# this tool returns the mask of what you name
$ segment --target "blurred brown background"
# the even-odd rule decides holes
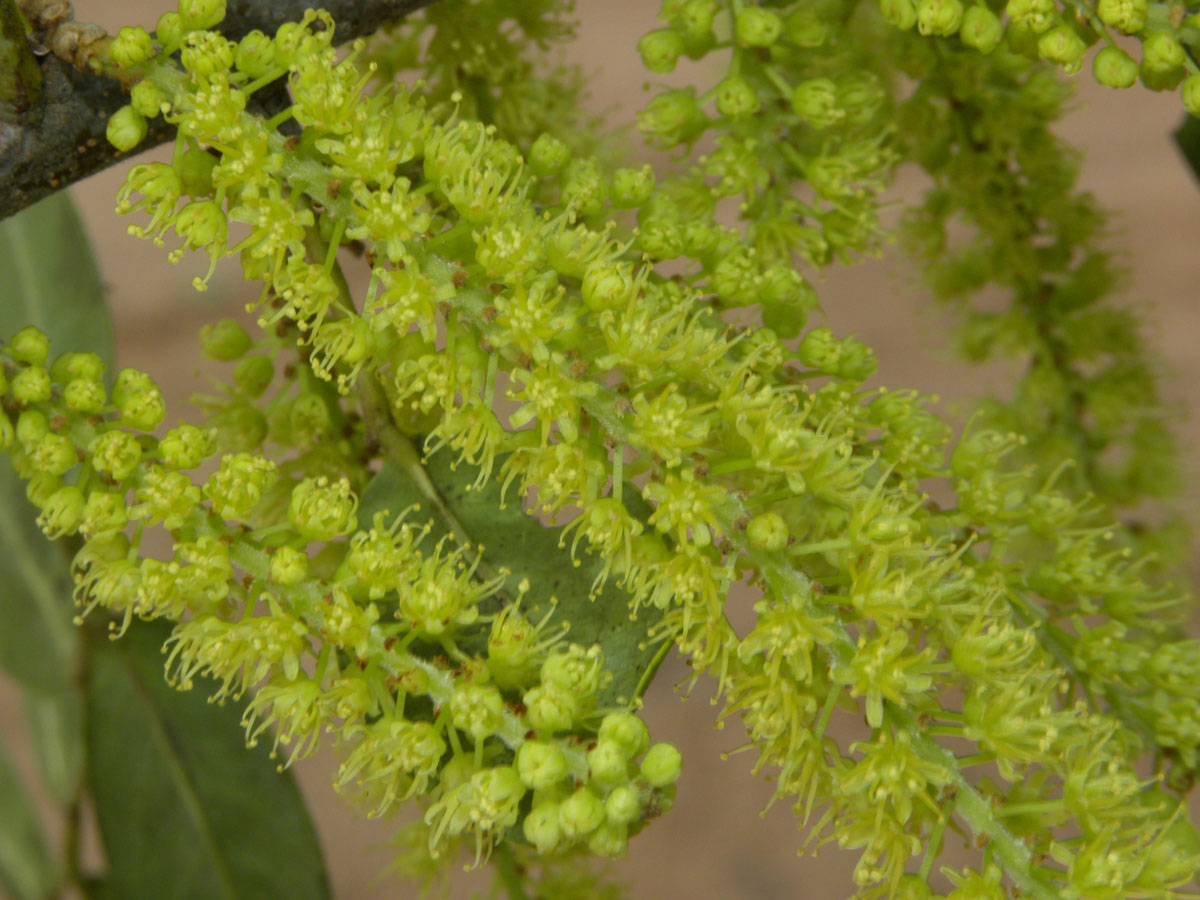
[[[656,739],[673,740],[685,750],[685,769],[675,810],[633,841],[629,858],[617,864],[639,900],[765,900],[778,897],[829,900],[850,895],[851,857],[827,846],[819,859],[797,856],[798,834],[789,808],[782,802],[760,817],[770,793],[768,784],[749,775],[751,754],[720,757],[743,742],[735,722],[723,730],[713,730],[714,713],[703,683],[688,701],[672,690],[685,671],[675,662],[664,668],[648,698],[647,716]],[[1171,376],[1166,393],[1189,417],[1179,426],[1195,461],[1194,385],[1200,381],[1200,307],[1194,297],[1200,280],[1200,192],[1176,154],[1168,134],[1181,115],[1177,97],[1136,90],[1120,93],[1096,88],[1086,75],[1079,77],[1080,102],[1060,130],[1070,140],[1088,148],[1082,183],[1116,213],[1113,245],[1123,248],[1133,273],[1127,296],[1145,311],[1150,336]],[[121,363],[149,370],[165,387],[172,420],[186,414],[186,396],[204,386],[197,336],[199,326],[221,312],[236,311],[247,298],[234,262],[224,266],[205,295],[193,293],[189,280],[205,267],[191,257],[175,268],[167,263],[165,251],[125,234],[125,223],[112,214],[113,199],[126,167],[118,167],[73,188],[95,240],[102,270],[110,286]],[[912,280],[900,262],[890,257],[831,273],[821,291],[831,324],[839,331],[857,331],[880,355],[880,383],[933,391],[950,400],[978,389],[980,378],[965,374],[943,347],[944,324],[907,286]],[[361,818],[330,787],[335,755],[325,752],[295,767],[323,839],[337,900],[379,900],[412,896],[413,888],[385,875],[392,824]],[[580,40],[570,53],[593,77],[592,105],[627,123],[642,100],[646,76],[634,49],[636,37],[655,26],[656,0],[579,0]],[[111,28],[133,23],[151,26],[168,0],[76,0],[77,18]],[[0,734],[20,731],[20,717],[9,686],[0,681]],[[466,876],[454,891],[460,897],[481,881]],[[987,383],[1002,387],[1006,372],[986,372]],[[900,179],[909,191],[921,184],[911,174]],[[20,763],[29,768],[28,749],[21,745]]]

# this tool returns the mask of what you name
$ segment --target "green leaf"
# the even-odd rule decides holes
[[[35,524],[36,509],[25,500],[23,485],[6,458],[0,458],[0,550],[5,556],[5,577],[0,587],[0,663],[29,693],[27,711],[45,781],[53,796],[63,803],[74,794],[83,756],[81,702],[76,685],[70,680],[79,635],[71,622],[72,581],[64,548],[47,540]],[[104,287],[84,228],[69,194],[61,191],[0,223],[0,341],[33,324],[49,336],[54,355],[69,351],[97,353],[106,363],[111,380],[114,356],[112,334]]]
[[[424,467],[449,510],[474,543],[483,547],[484,560],[492,571],[510,569],[503,591],[515,599],[519,582],[526,577],[531,587],[521,604],[528,618],[537,622],[550,607],[550,597],[558,598],[556,620],[570,623],[569,640],[586,645],[600,643],[614,678],[598,698],[601,705],[623,705],[639,694],[639,687],[657,664],[659,645],[648,640],[649,631],[662,615],[656,608],[642,608],[636,621],[629,618],[628,596],[611,577],[598,597],[591,597],[592,584],[604,565],[600,558],[580,551],[578,567],[572,563],[568,549],[559,547],[560,528],[544,526],[512,500],[502,509],[499,482],[493,478],[481,489],[468,488],[476,480],[477,468],[462,463],[452,468],[453,458],[448,454],[435,454]],[[398,514],[416,502],[422,505],[418,521],[429,508],[401,467],[388,461],[363,492],[358,513],[360,527],[369,527],[376,511]],[[635,493],[624,501],[631,513],[644,521],[652,511]],[[427,541],[433,542],[450,531],[444,522],[435,519]]]
[[[176,692],[164,682],[161,648],[170,630],[157,624],[134,623],[119,641],[95,638],[87,689],[88,769],[100,830],[110,868],[107,878],[116,895],[126,900],[318,900],[329,897],[327,878],[315,833],[296,784],[289,774],[279,772],[266,747],[248,749],[244,744],[238,709],[208,703],[211,685],[199,679],[191,692]]]
[[[50,896],[56,884],[55,868],[46,846],[34,811],[23,788],[18,774],[14,768],[2,743],[0,743],[0,885],[13,900],[42,900]]]
[[[67,685],[65,690],[51,694],[27,692],[24,699],[26,719],[37,755],[43,780],[52,798],[64,807],[75,800],[83,770],[84,757],[82,693],[73,685]]]
[[[1200,180],[1200,119],[1186,113],[1183,118],[1172,134],[1174,141],[1184,158],[1194,177]]]
[[[85,229],[68,192],[58,192],[0,223],[0,340],[5,340],[25,326],[35,325],[50,337],[52,355],[70,351],[98,353],[106,363],[111,377],[114,359],[112,329],[104,286]]]

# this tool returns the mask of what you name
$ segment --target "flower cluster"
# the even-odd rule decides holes
[[[1179,89],[1183,106],[1191,115],[1200,116],[1200,69],[1192,55],[1200,45],[1200,19],[1181,5],[1159,4],[1144,0],[1077,0],[1059,3],[1054,0],[1008,0],[1004,3],[965,3],[953,0],[880,0],[881,14],[896,27],[936,38],[956,37],[964,45],[981,54],[1012,55],[1047,61],[1070,75],[1082,70],[1090,47],[1102,45],[1092,58],[1092,73],[1097,83],[1115,89],[1129,88],[1139,81],[1153,91]],[[1140,45],[1140,60],[1135,60],[1117,39],[1132,35]]]
[[[609,672],[603,654],[519,606],[498,604],[506,573],[488,569],[453,526],[436,542],[402,518],[358,519],[355,506],[375,457],[404,461],[417,488],[426,477],[404,434],[472,469],[472,490],[498,485],[501,499],[566,525],[563,555],[602,554],[595,602],[629,601],[629,627],[674,643],[697,670],[716,674],[728,716],[740,716],[760,761],[811,831],[861,852],[854,876],[863,896],[926,896],[947,827],[972,835],[984,852],[973,868],[948,870],[955,896],[1180,897],[1200,862],[1179,795],[1198,768],[1197,646],[1171,631],[1182,604],[1110,523],[1114,510],[1039,465],[1020,465],[1021,441],[992,419],[958,437],[912,392],[863,387],[876,365],[869,347],[806,322],[817,295],[801,271],[874,250],[882,237],[879,193],[901,151],[920,153],[939,172],[937,147],[901,147],[895,133],[922,105],[893,97],[896,65],[932,92],[951,68],[930,44],[886,29],[850,1],[763,4],[667,0],[661,27],[638,45],[651,72],[726,49],[730,65],[712,89],[659,92],[638,119],[650,142],[680,154],[675,173],[613,165],[507,111],[490,115],[491,86],[427,102],[421,84],[366,90],[374,66],[333,51],[334,23],[321,14],[234,43],[180,11],[127,58],[137,102],[114,118],[113,142],[128,143],[136,117],[160,113],[179,130],[174,162],[133,169],[119,207],[149,214],[139,232],[161,242],[170,230],[211,262],[233,255],[263,288],[256,308],[276,352],[294,340],[302,364],[295,385],[268,396],[273,358],[226,324],[205,335],[211,354],[236,362],[233,389],[205,401],[210,428],[151,437],[162,407],[144,376],[123,374],[109,400],[23,334],[8,347],[14,455],[50,533],[88,536],[79,560],[80,602],[125,616],[188,616],[171,641],[171,671],[179,682],[208,671],[234,696],[256,688],[246,724],[252,740],[273,722],[281,748],[302,754],[328,726],[353,743],[343,773],[381,814],[405,797],[423,797],[432,846],[466,835],[480,856],[516,829],[539,852],[578,847],[616,855],[644,820],[668,806],[681,760],[627,711],[599,703]],[[760,590],[753,629],[741,636],[725,617],[725,595],[738,579]],[[286,74],[294,103],[268,122],[245,111],[249,94]],[[1028,60],[973,55],[1043,99],[1054,92]],[[177,537],[172,561],[139,560],[140,525],[160,521]],[[341,245],[361,249],[367,288],[355,297],[337,263]],[[921,2],[922,31],[954,33],[953,2]],[[1104,265],[1084,265],[1053,285],[1084,299]],[[1070,214],[1014,205],[1004,221],[1027,227]],[[1046,148],[1028,127],[1011,133],[1034,144],[1003,150],[1024,165]],[[199,485],[185,471],[221,448],[219,468]],[[861,741],[838,742],[834,716],[867,725]],[[1149,754],[1166,789],[1149,792],[1137,773]],[[1062,228],[1063,267],[1090,234]],[[434,16],[412,32],[436,42],[447,23]],[[264,456],[265,439],[298,449],[295,460]],[[132,491],[133,541],[115,511]],[[935,483],[955,502],[934,505],[925,492]],[[724,199],[741,213],[734,225],[717,214]],[[712,152],[696,157],[691,147],[712,131]],[[759,315],[765,328],[729,324]]]

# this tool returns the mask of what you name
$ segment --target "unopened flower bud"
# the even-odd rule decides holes
[[[153,83],[147,79],[143,79],[132,87],[130,93],[130,104],[136,112],[148,119],[153,118],[161,114],[161,107],[165,99],[163,95]]]
[[[162,14],[156,23],[155,37],[159,43],[168,46],[177,45],[182,39],[185,33],[183,21],[177,12],[170,12]]]
[[[959,35],[962,42],[984,54],[991,53],[1002,40],[1004,33],[1004,27],[999,18],[988,7],[981,5],[974,5],[965,12]]]
[[[108,58],[121,69],[130,69],[147,60],[154,54],[153,42],[149,34],[139,26],[126,26],[121,28],[109,46],[107,52]]]
[[[604,310],[621,308],[627,305],[632,296],[634,285],[633,278],[627,266],[609,265],[597,263],[589,267],[582,280],[581,295],[584,303],[596,313]]]
[[[629,824],[638,819],[641,814],[642,806],[638,790],[635,786],[628,784],[616,786],[610,793],[605,802],[605,812],[607,820],[615,824]]]
[[[757,112],[760,107],[760,101],[757,93],[746,79],[737,75],[729,75],[717,85],[715,103],[717,108],[723,115],[735,118]]]
[[[516,757],[516,769],[525,785],[534,790],[543,790],[549,788],[563,780],[568,774],[567,760],[561,748],[556,743],[539,741],[526,741],[519,750]]]
[[[1096,55],[1093,62],[1093,76],[1099,84],[1112,88],[1122,89],[1131,87],[1138,79],[1138,64],[1126,53],[1116,46],[1109,46],[1101,49]]]
[[[536,847],[539,853],[545,854],[551,852],[558,844],[562,833],[559,824],[560,804],[550,801],[544,801],[535,805],[525,817],[522,828],[525,838]]]
[[[1096,6],[1097,13],[1101,20],[1107,25],[1128,34],[1138,33],[1145,25],[1149,14],[1149,0],[1099,0]]]
[[[1087,46],[1071,26],[1060,25],[1044,33],[1038,40],[1038,51],[1041,58],[1059,65],[1063,70],[1070,74],[1078,72],[1082,66]]]
[[[53,387],[50,373],[40,365],[33,365],[20,370],[13,376],[10,388],[11,395],[19,403],[25,405],[45,402],[50,399]]]
[[[148,131],[148,124],[146,118],[131,106],[127,105],[117,110],[109,119],[106,132],[107,139],[116,149],[122,152],[132,151],[145,138]]]
[[[661,788],[672,784],[680,777],[682,766],[682,758],[680,752],[671,744],[663,742],[652,745],[641,762],[641,774],[651,786]]]
[[[922,35],[949,36],[957,32],[962,22],[964,12],[961,0],[920,0],[917,6],[917,28]]]
[[[164,400],[158,387],[148,375],[135,369],[127,368],[118,373],[112,394],[112,402],[121,414],[121,419],[124,424],[143,431],[151,431],[161,423],[166,413]]]
[[[1053,0],[1007,0],[1006,11],[1015,26],[1039,35],[1048,30],[1054,25],[1057,8]]]
[[[607,787],[627,781],[629,760],[622,746],[614,741],[600,740],[587,754],[590,775],[593,781],[602,787]]]
[[[307,576],[308,570],[308,558],[305,553],[285,545],[278,548],[272,553],[270,567],[270,582],[283,586],[289,586],[297,584]]]
[[[640,207],[647,202],[655,186],[655,179],[652,168],[646,164],[641,169],[621,168],[616,170],[611,178],[609,197],[614,206],[625,209]]]
[[[541,177],[549,177],[557,174],[563,170],[569,161],[571,156],[570,148],[562,141],[548,133],[542,133],[534,142],[529,151],[527,161],[531,172]]]
[[[833,81],[827,78],[813,78],[802,82],[793,89],[791,100],[793,111],[803,120],[815,128],[820,129],[828,128],[843,118],[845,114],[839,107],[837,89]]]
[[[216,445],[213,433],[193,425],[182,425],[168,431],[158,445],[158,452],[163,465],[171,469],[188,469],[196,467],[216,451]]]
[[[92,440],[89,449],[92,455],[92,465],[99,472],[108,476],[116,482],[124,481],[133,474],[142,458],[141,446],[135,437],[127,432],[117,429],[111,429],[100,434]]]
[[[684,36],[674,29],[659,29],[646,34],[639,40],[638,50],[646,69],[657,74],[666,74],[673,71],[680,56],[685,52]]]
[[[193,197],[209,197],[213,192],[212,174],[218,160],[211,154],[200,148],[192,147],[177,156],[174,165],[179,175],[182,191]]]
[[[735,25],[736,38],[742,46],[767,47],[775,43],[782,32],[783,24],[778,14],[772,10],[757,6],[750,6],[742,9],[737,13]]]
[[[49,350],[49,339],[39,330],[32,326],[21,329],[13,336],[8,347],[9,353],[18,361],[37,366],[43,365],[47,358]]]
[[[259,398],[271,383],[274,377],[274,366],[270,357],[262,354],[255,354],[241,359],[234,368],[233,379],[235,385],[245,395],[252,398]]]
[[[234,59],[236,67],[251,78],[256,79],[268,73],[275,63],[275,45],[274,40],[258,29],[254,29],[241,38],[236,49]]]
[[[76,378],[68,382],[63,388],[62,399],[65,406],[71,411],[89,415],[95,415],[101,413],[104,409],[106,401],[106,393],[103,383],[99,380],[84,378]]]
[[[129,522],[126,504],[123,495],[115,492],[94,490],[88,496],[83,511],[79,529],[88,539],[100,539],[112,537],[125,529]]]
[[[884,19],[896,27],[905,30],[912,28],[917,23],[917,16],[916,7],[912,0],[881,0],[880,7]]]
[[[1182,45],[1171,33],[1164,31],[1156,31],[1144,40],[1142,65],[1151,72],[1160,74],[1170,72],[1182,66],[1186,57]]]
[[[331,485],[325,476],[303,479],[292,491],[288,516],[291,523],[298,533],[309,540],[328,541],[351,532],[356,524],[357,499],[350,488],[349,480],[343,478]]]
[[[649,745],[649,732],[643,720],[633,713],[613,713],[606,716],[601,722],[598,733],[598,741],[612,743],[620,747],[625,757],[631,759],[642,754]]]
[[[779,551],[786,547],[789,536],[789,532],[786,522],[778,513],[768,511],[755,516],[747,526],[747,535],[752,544],[756,547],[770,551]]]
[[[221,22],[225,18],[226,8],[226,0],[179,0],[177,9],[184,28],[191,30],[209,29]]]
[[[559,825],[563,835],[569,839],[574,840],[587,836],[605,821],[605,808],[600,799],[586,786],[576,791],[559,805]]]

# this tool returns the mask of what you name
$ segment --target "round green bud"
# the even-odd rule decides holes
[[[1186,78],[1182,85],[1181,94],[1183,104],[1186,110],[1193,116],[1200,117],[1200,74],[1192,74]]]
[[[616,824],[629,824],[640,818],[642,811],[642,805],[638,789],[629,783],[615,787],[605,800],[605,813],[607,821]]]
[[[600,740],[587,754],[590,776],[595,783],[605,788],[627,781],[629,775],[628,768],[629,762],[623,747],[615,741]]]
[[[1096,5],[1097,14],[1106,25],[1128,34],[1138,33],[1146,24],[1149,13],[1149,0],[1100,0]]]
[[[1164,31],[1156,31],[1143,41],[1143,57],[1142,64],[1145,69],[1156,74],[1164,74],[1175,70],[1184,64],[1185,53],[1181,44],[1171,33]]]
[[[680,56],[685,52],[684,36],[672,28],[652,31],[644,35],[638,42],[638,51],[646,68],[655,74],[666,74],[673,71]]]
[[[109,119],[106,132],[106,136],[110,144],[120,151],[125,152],[133,150],[146,136],[148,129],[148,124],[146,118],[131,106],[127,105],[117,110]]]
[[[128,479],[137,468],[142,458],[142,448],[135,436],[119,429],[112,429],[95,436],[88,447],[92,456],[92,465],[99,472],[118,482]]]
[[[50,431],[48,420],[45,414],[41,410],[32,409],[22,411],[18,416],[15,435],[19,443],[24,447],[28,447],[34,445],[47,435]]]
[[[95,415],[103,412],[106,401],[106,393],[103,383],[98,380],[83,378],[76,378],[68,382],[63,388],[62,399],[65,405],[69,410],[87,415]]]
[[[720,114],[733,118],[752,114],[760,110],[760,102],[758,94],[746,79],[737,75],[729,75],[716,86],[715,104]]]
[[[169,12],[161,15],[156,24],[155,35],[157,41],[165,46],[173,46],[178,44],[183,38],[185,32],[182,19],[177,12]]]
[[[611,858],[623,856],[628,851],[628,833],[625,825],[606,822],[600,825],[591,835],[588,842],[589,851],[598,856]]]
[[[54,495],[62,485],[61,478],[57,475],[45,472],[37,472],[27,480],[25,489],[26,497],[30,503],[39,509],[43,509],[49,501],[50,497]]]
[[[783,23],[778,14],[772,10],[756,6],[742,8],[737,14],[735,26],[737,40],[742,46],[769,47],[779,39],[783,29]]]
[[[274,366],[270,357],[262,354],[254,354],[239,361],[234,369],[233,380],[238,389],[248,397],[257,398],[263,394],[274,378]]]
[[[64,384],[76,378],[98,381],[102,379],[106,366],[96,353],[87,353],[69,352],[60,355],[50,367],[51,378],[57,383]]]
[[[18,403],[25,405],[47,402],[51,397],[53,387],[51,377],[48,371],[39,365],[33,365],[18,371],[13,377],[11,384],[11,394]]]
[[[810,9],[802,7],[793,11],[786,19],[784,23],[784,32],[787,39],[798,46],[806,48],[813,48],[821,46],[828,38],[829,30],[827,26],[817,13]]]
[[[880,0],[880,7],[883,18],[896,27],[905,30],[911,29],[917,23],[917,16],[916,7],[912,0]]]
[[[570,729],[574,724],[579,714],[579,702],[573,694],[547,685],[541,685],[526,692],[523,698],[529,720],[534,729],[541,734],[549,734]]]
[[[224,19],[226,11],[226,0],[179,0],[177,7],[180,18],[185,29],[192,30],[210,29]]]
[[[698,105],[693,88],[666,91],[655,96],[638,115],[638,127],[647,135],[657,138],[661,147],[669,147],[693,141],[707,125],[707,119]]]
[[[201,340],[204,352],[209,358],[222,361],[230,361],[240,358],[250,349],[253,343],[249,335],[241,325],[232,319],[224,318],[213,324],[205,325],[201,330]]]
[[[129,523],[127,506],[122,495],[115,492],[94,490],[89,493],[85,503],[79,529],[87,539],[100,539],[112,537],[124,530]]]
[[[949,36],[957,32],[962,22],[964,11],[961,0],[920,0],[917,6],[917,29],[922,35]]]
[[[1101,49],[1096,55],[1093,61],[1093,74],[1096,81],[1106,87],[1122,89],[1131,87],[1137,80],[1139,71],[1137,62],[1120,48],[1113,46],[1108,46]]]
[[[640,769],[642,777],[653,787],[661,788],[672,784],[679,778],[682,768],[682,758],[679,750],[669,743],[661,742],[649,748],[642,761]]]
[[[587,270],[582,281],[581,294],[584,303],[594,312],[625,307],[629,303],[634,291],[634,282],[629,267],[625,265],[611,265],[600,263],[593,263]]]
[[[516,769],[523,783],[532,790],[543,790],[549,788],[563,780],[568,774],[567,760],[561,748],[557,744],[539,741],[526,741],[519,749],[516,756]]]
[[[18,361],[37,366],[43,365],[48,357],[49,347],[49,340],[40,330],[31,326],[22,329],[15,334],[9,343],[8,352]]]
[[[531,171],[539,177],[551,177],[562,171],[570,160],[571,154],[570,148],[561,140],[548,133],[543,133],[535,140],[528,153],[527,162]]]
[[[1013,24],[1034,34],[1041,34],[1053,26],[1056,20],[1057,9],[1054,0],[1007,0],[1006,11]]]
[[[218,160],[211,154],[197,147],[193,147],[178,155],[173,164],[179,176],[181,189],[192,197],[207,197],[213,194],[213,185],[212,174]]]
[[[46,535],[52,539],[76,532],[82,519],[85,502],[85,498],[80,488],[74,485],[69,485],[60,488],[49,497],[36,521]]]
[[[33,468],[37,471],[59,476],[63,475],[77,464],[79,460],[77,449],[72,441],[64,435],[50,433],[43,436],[37,444],[27,450]]]
[[[292,489],[288,515],[289,521],[300,536],[316,541],[328,541],[351,532],[356,524],[357,499],[351,489],[348,479],[342,478],[331,485],[327,477],[322,476],[315,478],[305,478]]]
[[[210,200],[196,200],[184,206],[176,216],[174,229],[176,234],[184,239],[185,246],[192,248],[213,247],[219,252],[224,252],[228,228],[228,223],[224,213],[218,204]]]
[[[985,54],[991,53],[1004,37],[1004,27],[1000,20],[990,9],[982,5],[974,5],[965,12],[959,32],[959,36],[963,43]]]
[[[797,116],[815,128],[820,129],[828,128],[843,118],[845,113],[838,105],[838,94],[836,86],[833,81],[827,78],[814,78],[803,81],[794,88],[791,99],[792,107]]]
[[[615,171],[610,182],[609,197],[614,206],[625,209],[640,207],[650,198],[655,186],[655,179],[651,165],[645,165],[640,169],[620,168]]]
[[[126,26],[121,28],[108,47],[107,56],[120,69],[130,69],[154,56],[153,41],[148,33],[139,26]]]
[[[297,584],[306,578],[308,573],[308,556],[303,552],[285,545],[275,549],[271,556],[269,577],[271,582],[283,586],[291,586]]]
[[[168,431],[158,445],[158,454],[164,466],[174,470],[195,468],[216,451],[215,433],[210,430],[205,430],[193,425],[182,425]]]
[[[606,202],[607,183],[596,162],[591,159],[575,159],[568,164],[563,178],[560,202],[573,207],[583,216],[594,216],[604,209]]]
[[[626,759],[631,759],[642,754],[649,745],[649,732],[642,719],[633,713],[623,712],[609,714],[602,720],[598,733],[598,740],[602,743],[611,743],[619,746]]]
[[[320,395],[314,392],[306,391],[293,399],[285,408],[287,428],[291,443],[302,447],[313,446],[329,433],[332,423],[328,405]]]
[[[1078,72],[1082,66],[1087,46],[1075,31],[1067,25],[1060,25],[1044,33],[1038,40],[1038,51],[1041,58],[1058,65],[1071,75]]]
[[[586,786],[578,790],[559,805],[559,826],[564,837],[570,840],[576,840],[587,836],[602,824],[605,819],[604,803]]]
[[[788,526],[782,517],[777,513],[769,511],[755,516],[749,523],[747,527],[747,535],[750,541],[755,547],[771,551],[778,551],[784,549],[787,545],[789,534]]]
[[[234,57],[236,67],[251,78],[256,79],[268,73],[274,65],[276,50],[274,40],[259,29],[254,29],[240,39]]]
[[[718,7],[716,0],[688,0],[682,7],[677,16],[677,23],[686,35],[694,40],[701,40],[709,36],[712,31]]]
[[[161,423],[166,413],[162,395],[158,387],[148,375],[135,369],[127,368],[118,373],[112,395],[112,403],[120,411],[122,422],[134,428],[145,431],[151,431]]]
[[[560,821],[560,804],[550,801],[544,801],[533,806],[525,818],[522,827],[525,838],[536,847],[539,853],[546,854],[555,849],[561,837]]]
[[[151,81],[144,79],[133,86],[130,93],[130,104],[137,113],[148,119],[153,118],[161,114],[161,108],[166,98]]]

